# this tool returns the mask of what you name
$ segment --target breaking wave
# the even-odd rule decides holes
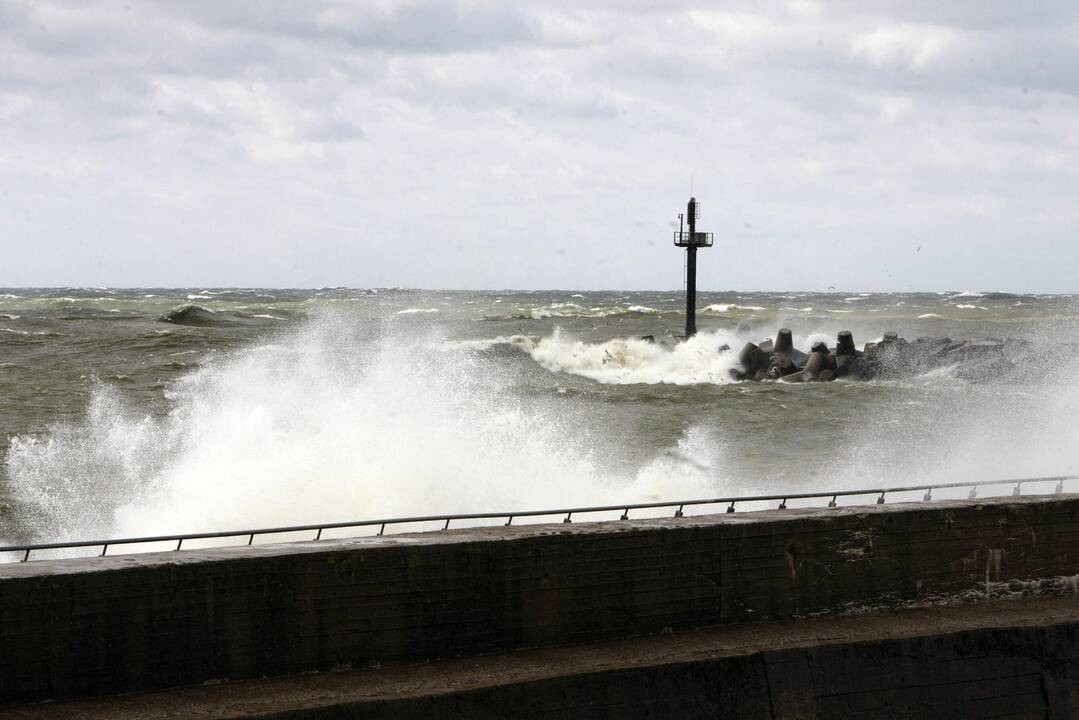
[[[699,332],[687,341],[677,342],[657,341],[641,338],[622,338],[601,342],[586,342],[572,337],[559,328],[547,337],[518,335],[485,341],[473,341],[465,344],[477,348],[502,345],[516,348],[530,356],[538,365],[551,372],[575,375],[605,384],[660,384],[683,385],[733,383],[729,371],[737,366],[737,353],[746,342],[762,340],[742,332],[723,330]],[[835,333],[811,332],[796,334],[794,338],[796,347],[810,347],[814,342],[831,340]]]
[[[730,382],[729,371],[737,364],[737,350],[731,351],[739,339],[732,333],[723,331],[699,333],[689,340],[671,346],[638,338],[617,339],[601,343],[589,343],[573,339],[557,329],[551,336],[539,339],[519,338],[514,343],[523,349],[540,365],[549,371],[576,375],[606,384],[668,384],[683,385],[709,383],[720,384]]]
[[[428,513],[625,502],[706,494],[717,476],[717,445],[690,427],[679,445],[634,468],[612,470],[601,458],[619,455],[618,439],[590,429],[587,407],[575,414],[560,404],[512,393],[515,368],[462,348],[448,352],[443,338],[395,333],[330,316],[228,357],[213,357],[169,389],[164,415],[128,403],[109,384],[98,385],[81,422],[56,424],[45,434],[14,437],[5,461],[20,526],[36,538],[53,540],[213,530]]]

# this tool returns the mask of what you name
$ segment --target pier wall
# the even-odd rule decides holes
[[[139,691],[225,679],[276,676],[648,635],[733,623],[1017,595],[1073,593],[1079,571],[1079,497],[1060,496],[740,513],[672,519],[486,528],[370,538],[0,565],[0,703]]]
[[[596,670],[520,682],[393,698],[354,700],[339,698],[333,703],[251,715],[264,720],[323,720],[345,717],[367,720],[391,720],[397,718],[496,720],[507,717],[600,720],[675,718],[686,720],[725,718],[781,720],[842,720],[879,718],[1062,719],[1079,716],[1079,623],[1038,627],[989,627],[946,635],[807,646],[736,655]]]

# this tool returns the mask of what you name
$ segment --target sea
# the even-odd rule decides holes
[[[696,336],[683,342],[684,298],[681,292],[439,291],[396,289],[0,288],[0,544],[183,533],[456,512],[486,512],[1048,476],[1079,472],[1079,372],[1066,358],[1051,376],[973,383],[944,368],[905,379],[819,383],[735,382],[729,376],[739,349],[789,326],[800,349],[850,329],[859,347],[893,330],[903,337],[1022,338],[1050,348],[1079,340],[1079,302],[1074,296],[990,292],[882,293],[699,292]]]

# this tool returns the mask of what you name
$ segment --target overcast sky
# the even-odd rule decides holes
[[[272,2],[28,2],[0,0],[0,287],[33,285],[680,289],[683,252],[671,247],[671,224],[692,189],[702,204],[701,229],[715,231],[716,246],[700,254],[699,285],[706,289],[1079,291],[1079,3],[1046,1],[746,2],[699,4],[672,2]]]

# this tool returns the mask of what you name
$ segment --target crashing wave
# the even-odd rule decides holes
[[[692,465],[668,459],[666,452],[629,469],[610,470],[595,459],[607,449],[615,453],[621,442],[559,404],[538,398],[522,404],[512,390],[518,380],[514,368],[461,351],[447,352],[444,343],[401,337],[371,339],[378,329],[332,319],[287,330],[274,342],[211,358],[167,389],[165,414],[147,412],[110,385],[96,385],[84,419],[52,425],[47,432],[15,436],[5,461],[11,496],[19,500],[19,520],[33,538],[72,539],[103,535],[144,535],[174,531],[194,531],[438,512],[650,500],[659,495],[699,495],[715,478],[715,469],[693,470],[716,454],[708,438],[687,432],[678,444],[698,461]]]
[[[505,338],[508,344],[525,352],[539,365],[552,372],[574,375],[605,384],[671,384],[675,385],[724,384],[731,382],[730,371],[737,364],[737,358],[730,351],[730,343],[736,342],[733,334],[725,331],[699,333],[690,340],[671,345],[642,338],[626,338],[597,343],[590,343],[570,338],[557,328],[551,336],[540,338],[517,336]]]

